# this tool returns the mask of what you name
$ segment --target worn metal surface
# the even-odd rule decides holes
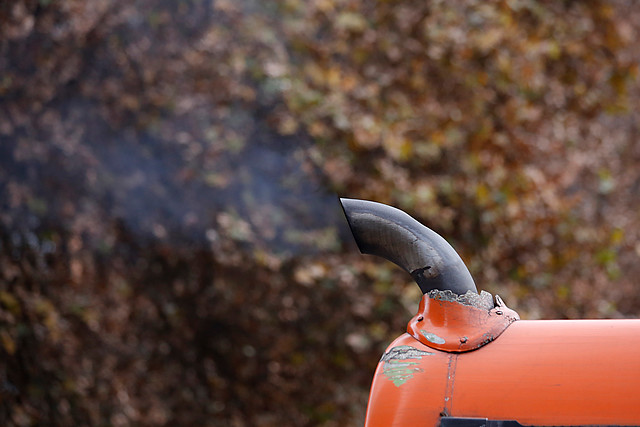
[[[449,291],[432,291],[423,296],[417,314],[412,318],[407,327],[407,332],[420,342],[431,348],[449,352],[464,352],[477,349],[496,339],[511,323],[519,319],[518,314],[504,305],[501,299],[496,298],[500,305],[494,305],[490,294],[483,291],[480,295],[470,292],[464,295],[456,295]]]
[[[408,345],[401,345],[392,348],[384,354],[381,360],[383,373],[394,385],[398,387],[404,384],[413,377],[415,373],[424,372],[417,366],[422,357],[432,355],[432,352],[420,350]]]
[[[442,291],[438,290],[433,290],[428,292],[428,296],[430,299],[455,302],[465,305],[471,306],[488,311],[492,309],[497,305],[504,305],[504,303],[500,297],[496,295],[496,302],[494,305],[494,299],[491,294],[485,291],[481,291],[479,294],[474,292],[469,292],[459,295],[447,290]]]
[[[450,353],[435,351],[417,341],[407,334],[403,334],[391,344],[377,368],[373,379],[366,418],[366,426],[436,426],[441,412],[445,409],[443,399],[447,386],[446,374]],[[415,354],[423,354],[420,358],[399,359],[399,362],[409,361],[413,363],[410,367],[412,370],[410,379],[399,384],[385,372],[385,367],[394,359],[391,355],[394,350],[400,348],[412,348],[411,352]]]
[[[369,201],[341,198],[340,200],[353,235],[360,250],[364,254],[376,255],[393,262],[411,274],[413,278],[424,293],[434,289],[450,290],[457,294],[463,294],[468,291],[477,292],[473,279],[461,258],[446,240],[402,211],[387,205]]]

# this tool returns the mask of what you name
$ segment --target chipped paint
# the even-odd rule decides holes
[[[423,372],[423,368],[417,367],[422,356],[433,355],[431,352],[423,351],[407,345],[402,345],[393,348],[384,354],[381,360],[383,364],[383,374],[397,387],[399,387],[411,379],[415,373]]]
[[[407,326],[407,332],[416,339],[429,348],[456,353],[471,351],[483,346],[496,339],[510,324],[519,319],[517,313],[506,306],[501,299],[497,299],[499,306],[493,306],[493,297],[487,292],[485,296],[469,293],[462,296],[455,295],[449,291],[433,291],[423,295],[418,311]]]
[[[494,304],[492,295],[485,291],[481,291],[479,294],[472,291],[467,291],[465,294],[459,295],[449,290],[439,290],[435,289],[428,292],[428,297],[431,299],[443,301],[456,302],[464,305],[471,306],[489,311],[494,308]]]
[[[421,329],[420,331],[423,336],[430,342],[436,344],[444,344],[446,340],[442,338],[435,334]]]

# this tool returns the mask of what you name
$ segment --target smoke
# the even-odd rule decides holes
[[[273,115],[282,101],[270,85],[266,90],[255,64],[254,50],[260,48],[261,30],[234,46],[234,16],[241,13],[275,14],[250,1],[233,5],[227,2],[187,2],[179,8],[175,2],[140,1],[135,8],[114,2],[85,29],[76,18],[60,28],[58,52],[46,50],[52,34],[34,32],[23,40],[3,47],[9,62],[17,58],[26,74],[11,74],[17,91],[3,104],[4,119],[0,119],[2,198],[2,224],[22,234],[49,235],[53,229],[82,232],[93,246],[109,245],[114,225],[131,233],[141,241],[205,246],[221,239],[230,239],[247,248],[259,246],[283,255],[333,249],[338,243],[338,228],[342,221],[335,197],[324,187],[323,178],[307,157],[312,143],[305,134],[281,134],[273,123]],[[28,88],[30,80],[48,84],[39,92],[31,90],[18,96],[21,85]],[[55,74],[38,71],[43,60]],[[27,45],[34,51],[25,56]]]
[[[7,187],[15,188],[19,201],[5,203],[5,224],[27,232],[38,228],[70,225],[81,216],[85,217],[87,228],[101,229],[106,221],[118,221],[142,240],[159,240],[173,243],[204,244],[211,239],[213,229],[234,227],[238,230],[223,230],[217,233],[231,232],[232,238],[249,243],[259,243],[270,246],[277,252],[295,252],[313,250],[303,238],[295,238],[295,231],[310,232],[332,229],[339,220],[335,198],[322,187],[321,178],[305,157],[305,143],[282,143],[285,139],[273,132],[249,137],[244,148],[236,153],[225,153],[205,166],[190,161],[179,143],[159,138],[146,131],[137,133],[110,129],[107,123],[98,119],[99,106],[71,100],[64,100],[63,109],[83,111],[74,117],[77,124],[92,123],[74,150],[64,152],[58,145],[45,143],[27,147],[28,156],[20,157],[21,145],[5,141],[5,153],[0,164],[8,177],[3,194],[10,195]],[[32,154],[39,148],[45,151],[40,155]],[[241,227],[248,228],[242,236]]]

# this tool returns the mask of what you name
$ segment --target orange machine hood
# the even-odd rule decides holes
[[[477,293],[474,281],[460,258],[445,240],[403,212],[379,203],[349,199],[341,199],[347,219],[361,252],[381,256],[397,264],[411,274],[424,293],[417,313],[409,322],[406,333],[398,338],[387,348],[375,371],[366,417],[366,426],[510,427],[524,425],[640,425],[640,320],[565,320],[523,321],[496,296],[495,300],[486,292]]]

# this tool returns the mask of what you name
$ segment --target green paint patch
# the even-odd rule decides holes
[[[423,372],[422,368],[416,366],[420,364],[418,361],[424,356],[433,355],[431,352],[423,351],[407,345],[395,347],[384,354],[381,360],[383,363],[383,374],[398,388],[409,380],[413,378],[414,374]]]
[[[412,378],[415,373],[423,372],[423,369],[418,367],[411,367],[414,365],[418,365],[418,362],[406,362],[394,360],[384,364],[383,369],[383,373],[388,379],[392,381],[395,386],[399,387]]]

